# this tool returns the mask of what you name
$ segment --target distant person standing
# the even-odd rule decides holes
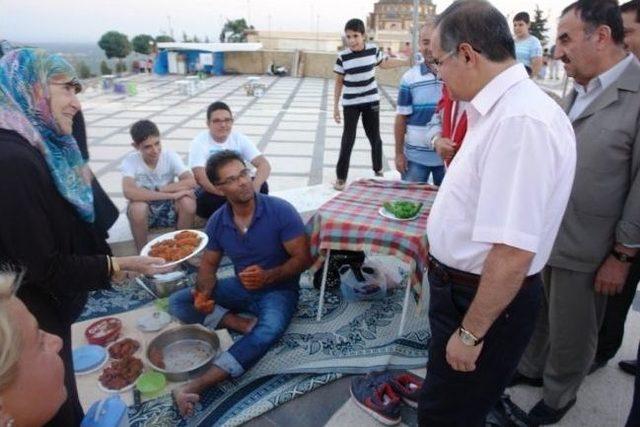
[[[150,58],[148,58],[146,62],[147,73],[148,72],[150,75],[152,72],[153,64],[153,60]]]
[[[361,114],[365,132],[370,143],[373,169],[376,176],[383,176],[382,153],[382,143],[379,131],[379,103],[380,97],[375,76],[375,67],[392,68],[408,64],[407,60],[391,60],[374,44],[366,43],[365,27],[363,21],[359,19],[350,19],[345,26],[345,37],[347,44],[347,48],[339,52],[334,68],[336,75],[334,94],[334,119],[336,123],[341,124],[341,117],[339,106],[341,98],[344,112],[344,124],[339,159],[336,168],[337,178],[333,187],[340,192],[344,189],[348,173],[351,153],[355,142],[357,124]]]
[[[434,60],[429,46],[434,26],[434,21],[426,23],[420,30],[419,39],[420,51],[425,60],[414,66],[403,75],[400,84],[397,103],[397,112],[394,125],[395,145],[395,165],[403,180],[413,182],[427,182],[431,175],[434,185],[440,185],[444,176],[445,170],[444,164],[427,135],[427,125],[430,121],[435,111],[442,92],[442,85],[429,65]]]
[[[534,36],[529,33],[530,25],[530,15],[526,12],[518,12],[513,19],[513,26],[515,37],[516,58],[518,62],[522,63],[531,77],[537,77],[543,64],[543,53],[540,41]]]
[[[552,45],[549,51],[549,78],[552,79],[559,79],[559,69],[560,61],[556,59],[555,58],[555,45]]]
[[[411,58],[412,54],[412,50],[410,42],[405,42],[404,46],[400,52],[406,58]]]
[[[549,63],[551,59],[548,48],[544,48],[543,53],[542,62],[542,66],[539,72],[538,77],[538,78],[542,80],[546,79],[547,76]]]

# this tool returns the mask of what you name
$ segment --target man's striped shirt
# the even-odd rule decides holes
[[[385,55],[376,45],[367,43],[362,51],[353,51],[348,48],[338,53],[338,56],[333,71],[344,76],[344,84],[342,96],[342,102],[343,106],[347,106],[378,105],[380,98],[375,77],[375,67],[385,60]]]
[[[439,166],[443,164],[442,160],[430,145],[427,124],[430,122],[442,93],[442,84],[425,64],[421,63],[414,66],[403,75],[400,83],[397,101],[397,114],[407,116],[404,146],[404,153],[407,159],[413,162],[428,166]]]

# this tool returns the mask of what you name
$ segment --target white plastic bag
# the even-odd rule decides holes
[[[390,290],[402,286],[407,278],[409,269],[408,265],[395,257],[387,255],[371,255],[366,258],[367,264],[381,271],[384,275],[386,279],[387,289]]]
[[[361,266],[343,264],[338,270],[340,277],[340,285],[343,296],[349,301],[355,301],[377,299],[385,298],[387,294],[387,283],[385,275],[376,265],[366,260]]]

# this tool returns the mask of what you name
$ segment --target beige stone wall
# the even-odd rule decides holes
[[[333,68],[336,60],[336,54],[330,53],[308,52],[304,52],[301,59],[301,75],[307,77],[334,78]]]
[[[278,66],[285,66],[289,71],[293,65],[294,51],[281,51],[261,50],[254,52],[229,52],[225,53],[225,73],[253,74],[265,74],[270,63],[273,62]]]
[[[304,64],[303,75],[309,77],[334,78],[333,68],[336,58],[336,54],[318,53],[304,53],[303,58]],[[376,77],[379,83],[384,85],[397,86],[401,77],[409,67],[403,67],[391,69],[382,69],[378,67],[376,70]]]
[[[398,86],[401,78],[404,73],[408,70],[408,67],[399,67],[401,68],[387,69],[383,69],[377,68],[376,74],[377,80],[379,84],[391,86]]]
[[[261,42],[265,50],[288,50],[292,51],[297,49],[306,51],[327,52],[336,52],[338,48],[342,45],[341,32],[323,32],[287,31],[254,31],[247,35],[249,42]]]
[[[291,71],[295,53],[292,51],[284,51],[262,50],[255,52],[233,52],[225,53],[225,72],[231,73],[250,74],[264,74],[271,60],[277,65],[284,65]],[[301,52],[300,76],[334,79],[333,67],[336,59],[336,55],[332,53],[312,52]],[[377,68],[376,72],[376,76],[379,83],[384,85],[397,86],[402,75],[407,70],[407,66],[402,68],[386,69]]]

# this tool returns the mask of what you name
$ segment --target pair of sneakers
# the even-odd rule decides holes
[[[378,421],[386,425],[394,425],[400,423],[401,419],[400,412],[400,407],[403,402],[413,408],[418,408],[418,396],[424,379],[407,371],[385,371],[354,377],[351,382],[350,392],[352,397],[358,406]]]

